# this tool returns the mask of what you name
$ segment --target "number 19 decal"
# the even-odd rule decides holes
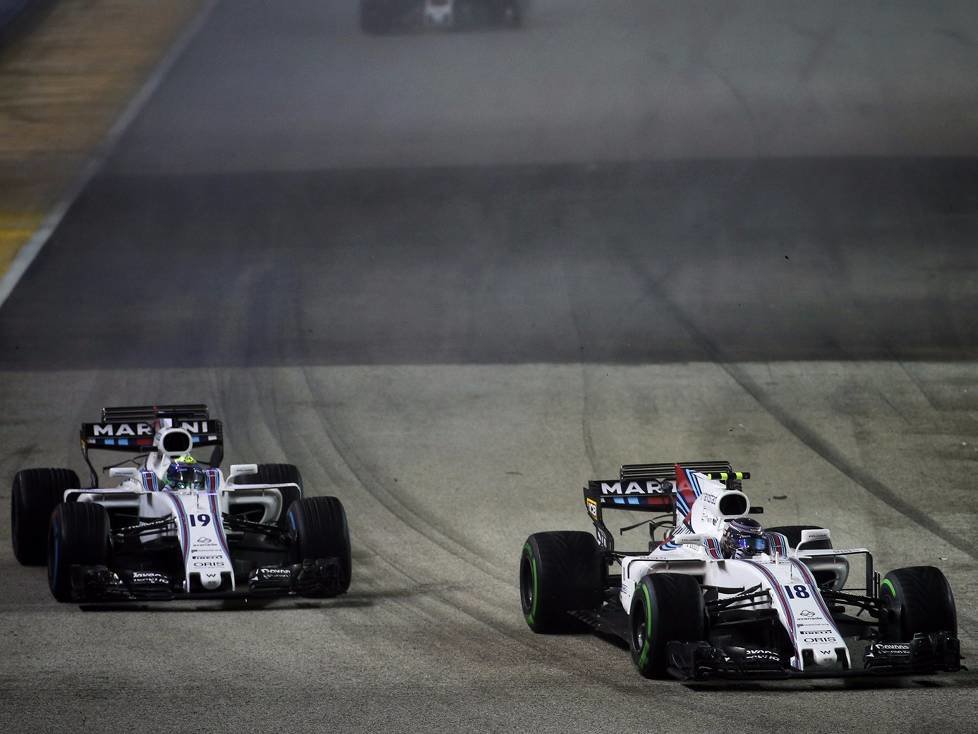
[[[810,598],[809,586],[802,584],[798,584],[793,586],[789,585],[783,585],[789,599],[799,598],[800,599]]]
[[[197,526],[206,527],[210,522],[211,518],[209,514],[205,513],[200,513],[196,515],[190,513],[188,517],[191,526]]]

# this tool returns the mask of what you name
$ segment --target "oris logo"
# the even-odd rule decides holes
[[[192,565],[196,568],[219,568],[224,566],[224,563],[221,561],[195,561]]]

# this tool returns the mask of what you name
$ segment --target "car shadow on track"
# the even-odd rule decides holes
[[[734,681],[685,682],[681,684],[688,690],[699,693],[714,693],[719,690],[729,691],[757,692],[790,694],[806,691],[854,692],[872,690],[919,689],[969,689],[978,688],[978,675],[968,670],[961,673],[951,673],[933,677],[919,676],[897,676],[854,678],[828,678],[813,680]]]
[[[206,601],[176,601],[141,603],[137,602],[98,604],[82,604],[78,607],[85,612],[166,612],[170,613],[191,612],[251,612],[293,609],[328,609],[361,608],[374,606],[375,602],[368,598],[361,598],[357,595],[323,600],[303,599],[274,599]]]
[[[298,597],[277,597],[252,599],[198,600],[178,600],[151,602],[88,603],[78,605],[81,610],[87,612],[212,612],[269,611],[293,609],[348,609],[369,608],[384,600],[408,598],[428,595],[434,591],[441,593],[462,590],[461,586],[438,584],[421,584],[411,587],[365,590],[321,600]]]

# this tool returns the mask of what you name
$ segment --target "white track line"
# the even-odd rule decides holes
[[[205,6],[181,33],[151,74],[128,104],[87,160],[80,174],[69,187],[30,238],[19,250],[6,273],[0,279],[0,308],[58,226],[71,206],[92,179],[101,169],[124,132],[137,116],[192,40],[204,25],[219,0],[208,0]]]

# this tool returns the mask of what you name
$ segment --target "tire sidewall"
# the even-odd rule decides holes
[[[629,616],[630,646],[633,661],[641,675],[650,678],[657,677],[657,664],[662,655],[656,633],[655,620],[658,616],[656,612],[656,595],[650,577],[646,576],[638,584],[633,595]]]

